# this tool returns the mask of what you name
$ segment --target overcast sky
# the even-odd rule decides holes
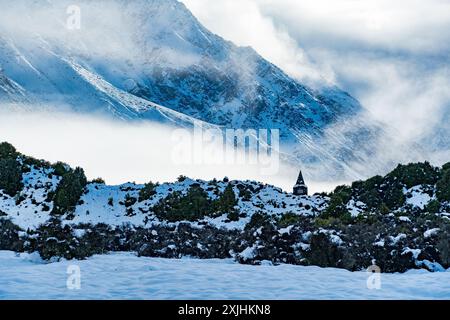
[[[442,119],[442,112],[450,107],[450,0],[287,0],[182,0],[200,21],[210,30],[239,45],[250,45],[267,59],[281,67],[291,75],[308,82],[327,81],[338,85],[356,97],[379,119],[396,127],[402,135],[411,139],[422,136]]]

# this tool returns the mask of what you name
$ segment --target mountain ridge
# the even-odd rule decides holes
[[[282,152],[291,155],[286,159],[297,165],[331,168],[335,175],[365,176],[365,172],[358,170],[350,172],[353,160],[359,162],[372,158],[370,171],[378,171],[385,164],[373,156],[372,146],[379,144],[385,130],[382,125],[374,121],[358,101],[336,87],[325,87],[319,90],[311,89],[292,78],[248,47],[238,47],[207,30],[182,3],[175,1],[144,0],[131,2],[121,1],[79,2],[83,21],[80,30],[68,30],[64,28],[68,2],[52,2],[33,1],[36,10],[25,21],[25,30],[11,30],[6,16],[0,40],[0,65],[6,78],[17,84],[13,97],[3,96],[4,103],[19,105],[23,101],[29,101],[34,109],[41,105],[62,105],[83,113],[100,112],[126,121],[139,119],[168,122],[177,126],[192,126],[193,120],[199,120],[213,127],[264,129],[280,129],[282,141]],[[314,174],[324,176],[319,168]],[[346,130],[335,131],[334,125]],[[305,174],[313,173],[314,167]]]

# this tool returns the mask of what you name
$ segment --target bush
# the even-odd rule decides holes
[[[174,222],[183,220],[192,221],[204,218],[206,216],[216,217],[222,214],[227,214],[229,220],[236,221],[239,219],[239,214],[235,207],[237,202],[232,185],[228,185],[220,196],[215,200],[210,199],[207,193],[197,184],[191,186],[186,196],[182,196],[180,192],[174,192],[154,206],[153,209],[158,218]],[[153,195],[154,189],[150,187],[151,193]],[[146,190],[144,195],[148,195],[148,190]]]
[[[87,180],[85,175],[83,169],[77,167],[76,169],[67,173],[63,176],[61,181],[58,186],[53,199],[54,204],[54,208],[52,213],[57,214],[61,214],[74,212],[77,205],[82,195],[87,184]]]
[[[77,238],[72,227],[68,225],[63,226],[58,218],[52,218],[47,222],[39,226],[35,231],[31,232],[26,243],[25,250],[29,252],[33,252],[37,251],[44,260],[49,260],[53,258],[78,259],[82,259],[97,254],[103,253],[113,248],[113,233],[110,227],[101,224],[94,226],[89,225],[83,228],[84,234]]]
[[[250,229],[268,226],[272,225],[272,219],[266,214],[262,212],[257,212],[252,215],[250,220],[245,227],[246,230],[250,230]]]
[[[237,204],[237,202],[233,188],[231,184],[228,184],[224,191],[221,195],[214,203],[215,210],[217,213],[224,214],[226,213],[232,216],[232,217],[237,215],[238,217],[237,210],[236,211],[235,207]],[[229,219],[232,220],[234,219]]]
[[[58,162],[52,166],[54,170],[54,174],[58,176],[63,176],[71,171],[70,166],[62,162]]]
[[[10,144],[6,142],[2,142],[1,144],[0,142],[0,159],[15,159],[17,158],[19,154],[16,150],[15,147]]]
[[[20,228],[14,224],[9,220],[0,217],[0,250],[18,251],[22,250],[23,244],[19,236]]]
[[[151,182],[145,184],[143,188],[139,191],[139,202],[145,201],[150,199],[152,196],[156,194],[156,188],[158,185]]]
[[[127,193],[125,196],[124,202],[123,202],[125,207],[128,208],[132,207],[135,203],[136,205],[137,199],[133,197],[129,194]]]
[[[352,188],[348,186],[338,186],[333,193],[330,194],[330,199],[329,204],[327,208],[320,216],[324,218],[332,217],[339,218],[343,218],[347,219],[350,214],[347,208],[347,203],[351,200],[352,194]]]
[[[444,169],[443,172],[441,179],[436,183],[436,194],[437,198],[441,201],[450,201],[450,167],[448,170]]]
[[[227,216],[227,219],[231,221],[239,221],[239,212],[236,210],[232,210],[234,211],[230,211]]]
[[[310,246],[310,250],[307,255],[307,260],[309,264],[321,267],[338,267],[341,259],[342,254],[337,246],[333,244],[327,235],[323,233],[315,234],[311,237]]]
[[[100,178],[95,178],[97,179],[93,179],[90,183],[95,184],[105,185],[106,183],[104,179]]]
[[[278,221],[278,226],[282,228],[288,227],[288,226],[297,224],[301,219],[301,217],[295,213],[289,212],[280,217]]]
[[[52,165],[48,162],[44,160],[40,160],[32,157],[22,155],[23,163],[24,165],[28,166],[28,168],[23,168],[29,170],[29,167],[34,166],[34,167],[41,168],[50,168],[51,166]]]
[[[23,187],[22,178],[22,168],[15,158],[0,158],[0,189],[3,189],[5,193],[12,197],[16,195],[21,191]]]
[[[385,208],[394,209],[403,205],[406,200],[403,191],[404,184],[402,184],[401,180],[391,173],[391,174],[385,177],[377,176],[371,178],[365,181],[354,182],[352,186],[354,190],[355,198],[360,201],[361,201],[367,205],[369,209],[378,211],[384,214]]]
[[[241,198],[243,202],[244,201],[250,201],[252,196],[252,192],[249,190],[248,186],[246,186],[242,184],[238,184],[237,187],[239,191],[239,198]]]
[[[37,251],[44,260],[48,260],[54,257],[62,257],[69,259],[77,258],[71,252],[71,248],[74,244],[74,236],[71,228],[67,225],[63,227],[59,219],[53,218],[44,224],[39,226],[36,230],[32,232],[27,242],[26,249],[29,253]]]
[[[437,200],[431,200],[426,206],[424,210],[425,212],[434,213],[439,213],[441,206],[440,202]]]
[[[360,181],[352,183],[353,194],[356,199],[365,203],[369,209],[376,210],[381,213],[385,213],[398,208],[405,204],[406,198],[403,192],[403,188],[410,188],[419,185],[434,185],[439,179],[441,175],[440,170],[432,166],[429,162],[404,165],[399,165],[390,173],[384,177],[378,176],[373,177],[365,181]]]
[[[399,165],[390,173],[386,176],[387,180],[394,181],[398,181],[402,184],[408,189],[418,185],[428,184],[433,185],[437,182],[440,177],[440,171],[438,168],[434,167],[428,162],[422,163],[417,163],[405,165]]]
[[[441,262],[444,268],[449,268],[450,266],[450,225],[446,224],[441,226],[440,231],[438,238],[437,248],[440,256]]]
[[[174,192],[154,206],[153,210],[156,216],[161,220],[166,220],[173,222],[185,220],[190,221],[195,221],[211,214],[213,211],[212,201],[208,197],[207,193],[199,186],[192,186],[188,191],[188,193],[184,196],[179,192]]]

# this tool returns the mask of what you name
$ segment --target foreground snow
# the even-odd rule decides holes
[[[34,255],[23,254],[19,256],[10,251],[0,251],[0,299],[450,299],[450,272],[432,273],[425,271],[411,271],[405,274],[381,274],[381,290],[367,290],[367,273],[363,272],[352,273],[344,270],[294,266],[289,265],[273,266],[268,265],[260,266],[239,265],[229,260],[199,260],[189,259],[175,260],[137,257],[130,253],[118,253],[107,255],[96,256],[84,261],[66,261],[48,264],[44,264]],[[74,264],[79,265],[81,272],[81,290],[68,290],[67,285],[67,268]]]

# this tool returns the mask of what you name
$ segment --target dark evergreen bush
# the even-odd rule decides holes
[[[19,155],[20,154],[16,151],[15,147],[10,144],[6,142],[2,142],[1,144],[0,142],[0,159],[16,159]]]
[[[26,250],[29,252],[38,252],[45,261],[55,257],[59,258],[63,257],[67,259],[80,258],[84,258],[73,254],[73,249],[77,244],[75,236],[73,235],[71,227],[67,225],[62,227],[61,221],[57,218],[53,218],[41,226],[31,233],[26,245]]]
[[[139,202],[145,201],[150,199],[152,196],[156,194],[156,190],[157,184],[155,184],[151,182],[150,182],[146,184],[145,184],[143,188],[139,191]]]
[[[352,188],[348,186],[338,186],[333,193],[330,194],[330,200],[327,209],[323,212],[321,216],[325,218],[328,217],[339,217],[343,218],[346,217],[347,219],[350,214],[347,208],[347,203],[351,200],[352,192]]]
[[[440,177],[440,171],[438,168],[434,167],[428,162],[422,163],[413,163],[406,165],[400,165],[385,177],[387,181],[398,181],[407,188],[410,188],[419,185],[426,184],[433,185],[437,182]]]
[[[441,225],[437,244],[437,250],[439,251],[441,262],[444,268],[449,268],[450,266],[450,224],[446,223]]]
[[[58,176],[63,176],[71,171],[69,166],[66,164],[62,162],[57,162],[52,166],[54,170],[54,174]]]
[[[220,196],[214,203],[215,211],[222,214],[226,213],[227,214],[232,217],[236,217],[236,215],[238,220],[238,214],[236,209],[235,208],[238,202],[237,201],[233,188],[231,184],[228,184],[224,191]],[[233,220],[235,219],[231,219],[229,220]]]
[[[307,260],[309,264],[322,267],[338,267],[342,257],[342,253],[337,246],[333,243],[331,241],[327,235],[323,233],[319,233],[312,236],[310,242],[310,249],[307,255]]]
[[[250,229],[257,228],[270,225],[273,222],[271,217],[270,217],[266,214],[263,212],[255,212],[251,217],[250,221],[245,227],[246,230]]]
[[[7,194],[12,197],[19,193],[23,189],[22,176],[22,167],[15,158],[0,158],[0,188]]]
[[[200,219],[211,214],[214,210],[212,203],[207,194],[201,187],[196,186],[192,186],[184,197],[180,192],[174,192],[154,206],[153,210],[156,216],[161,220],[166,220],[171,222],[182,221],[182,220],[193,221]]]
[[[439,201],[450,201],[450,164],[448,164],[443,167],[443,171],[441,179],[436,183],[436,195]]]
[[[77,168],[72,171],[72,170],[63,175],[62,179],[59,184],[55,193],[53,201],[54,203],[53,214],[61,214],[73,212],[82,195],[87,184],[87,180],[85,175],[83,169]]]
[[[14,225],[10,220],[4,218],[0,218],[0,250],[22,251],[23,247],[23,242],[20,238],[19,233],[22,230],[18,226]]]

